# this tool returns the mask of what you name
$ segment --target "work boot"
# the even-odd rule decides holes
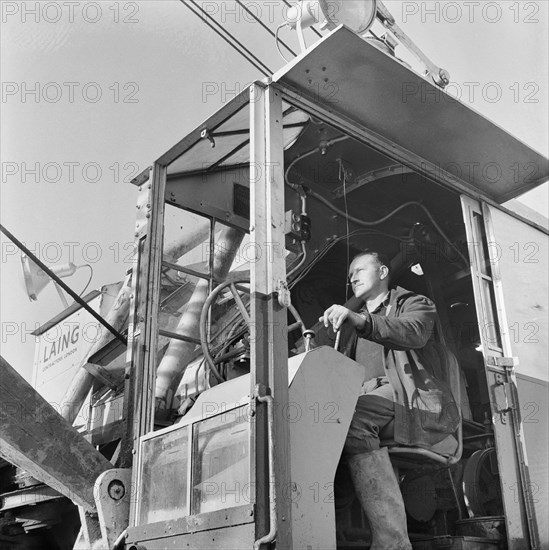
[[[407,532],[405,508],[399,486],[393,470],[387,449],[382,447],[381,449],[350,456],[348,462],[356,493],[360,501],[369,522],[372,535],[370,550],[413,550]]]

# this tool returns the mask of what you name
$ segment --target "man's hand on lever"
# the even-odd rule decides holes
[[[330,306],[318,320],[323,323],[326,328],[331,324],[336,333],[346,321],[349,323],[357,330],[363,330],[366,325],[366,319],[364,315],[356,313],[341,305],[334,305]]]

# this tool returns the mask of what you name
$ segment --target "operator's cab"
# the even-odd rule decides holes
[[[435,332],[442,367],[437,376],[451,387],[463,420],[456,432],[429,449],[405,447],[385,438],[401,483],[411,540],[416,548],[431,548],[451,539],[479,536],[487,547],[523,548],[513,541],[547,537],[530,521],[539,505],[512,493],[540,469],[535,453],[526,468],[526,452],[539,435],[521,424],[518,398],[527,388],[540,394],[545,374],[529,375],[531,349],[511,344],[502,300],[523,325],[537,305],[534,289],[524,289],[518,310],[510,282],[502,289],[501,271],[514,278],[513,265],[494,248],[495,237],[509,243],[509,228],[524,236],[542,231],[497,206],[532,183],[522,174],[518,185],[506,174],[495,183],[489,168],[511,156],[523,165],[536,162],[540,181],[548,175],[543,158],[457,102],[443,103],[420,91],[430,84],[342,27],[267,84],[255,83],[164,155],[149,171],[135,181],[141,197],[137,227],[138,255],[134,269],[133,362],[137,375],[130,385],[140,396],[133,411],[138,464],[132,475],[139,495],[131,511],[127,542],[153,549],[167,543],[198,548],[279,544],[302,548],[347,548],[368,543],[368,529],[357,501],[334,483],[343,444],[361,384],[360,367],[334,349],[336,336],[318,325],[318,317],[334,302],[358,308],[347,286],[347,269],[354,254],[365,248],[381,250],[391,258],[392,283],[433,299],[440,319]],[[362,57],[364,70],[343,72],[349,50]],[[315,81],[339,77],[337,102]],[[524,376],[517,385],[514,350],[525,356]],[[402,102],[401,83],[415,84],[415,91]],[[486,168],[464,172],[466,162]]]
[[[386,55],[342,28],[267,85],[254,84],[166,154],[138,181],[142,207],[137,227],[139,255],[134,274],[149,268],[147,282],[135,278],[136,293],[149,310],[136,310],[134,356],[143,370],[141,403],[156,403],[155,430],[136,433],[139,461],[133,477],[140,495],[130,517],[129,541],[160,549],[168,537],[175,544],[203,547],[212,543],[261,546],[274,540],[298,548],[345,548],[368,543],[368,529],[357,501],[334,483],[343,444],[362,381],[359,366],[334,349],[337,337],[317,324],[319,316],[334,302],[358,308],[347,286],[347,268],[354,254],[365,248],[381,250],[391,258],[392,283],[433,299],[440,319],[435,332],[442,371],[435,374],[450,387],[462,414],[460,428],[432,448],[410,448],[385,440],[401,483],[411,539],[417,548],[431,548],[439,536],[468,538],[491,525],[481,538],[489,549],[514,538],[515,521],[535,512],[531,502],[510,506],[509,478],[525,481],[531,473],[524,468],[525,449],[509,388],[514,384],[510,347],[502,316],[501,285],[490,243],[503,222],[525,226],[495,204],[517,191],[506,177],[496,186],[477,172],[450,174],[450,163],[493,163],[510,154],[529,162],[542,162],[537,155],[459,104],[426,104],[419,87],[429,85],[398,63],[387,63]],[[337,102],[331,102],[327,89],[311,96],[310,80],[339,74],[350,50],[361,54],[368,67],[341,80]],[[417,79],[417,92],[401,102],[394,91],[403,78]],[[483,141],[465,129],[472,121],[483,126]],[[159,311],[149,324],[139,319],[140,311]],[[497,443],[515,448],[511,456],[498,454]],[[153,410],[133,412],[137,418],[151,418]],[[479,192],[491,198],[488,204],[474,198]],[[444,120],[455,119],[452,132]],[[526,292],[525,304],[536,299]]]

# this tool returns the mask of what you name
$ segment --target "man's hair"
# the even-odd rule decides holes
[[[363,250],[354,256],[352,262],[359,258],[363,256],[370,256],[374,257],[377,262],[379,266],[383,265],[387,267],[390,274],[391,270],[391,266],[389,257],[383,253],[377,251],[369,248]]]

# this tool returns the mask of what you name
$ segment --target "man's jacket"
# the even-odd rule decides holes
[[[456,359],[435,340],[436,308],[430,299],[398,287],[390,290],[385,314],[368,313],[365,309],[361,311],[366,316],[366,328],[362,331],[357,331],[347,326],[342,332],[343,352],[351,358],[355,357],[356,344],[360,337],[382,344],[384,348],[383,360],[385,372],[394,392],[395,412],[394,441],[399,444],[428,448],[455,432],[460,422],[460,413],[447,383],[450,363]]]

